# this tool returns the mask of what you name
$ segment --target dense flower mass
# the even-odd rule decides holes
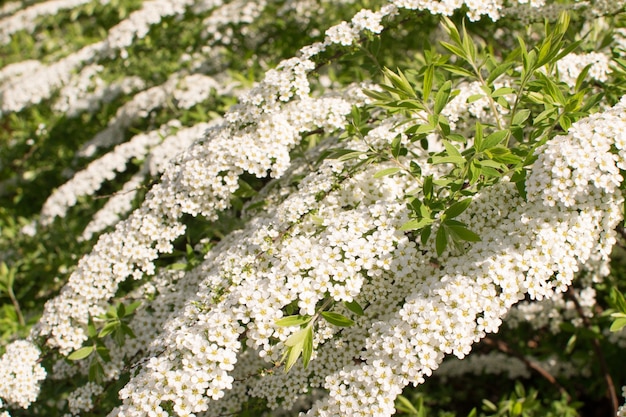
[[[25,408],[37,398],[40,389],[39,385],[42,380],[46,378],[46,372],[44,368],[37,363],[41,351],[29,341],[17,341],[6,346],[6,350],[0,361],[0,368],[2,384],[0,388],[0,395],[9,405],[13,405]]]
[[[404,397],[428,389],[429,378],[457,379],[468,373],[507,374],[510,379],[531,378],[534,371],[565,393],[557,378],[605,378],[613,414],[623,416],[600,343],[613,352],[626,344],[619,320],[626,321],[626,304],[618,289],[625,282],[610,262],[623,218],[626,159],[626,115],[624,39],[622,2],[404,0],[360,2],[292,0],[112,0],[102,1],[50,0],[30,4],[7,3],[0,11],[0,45],[26,51],[24,57],[10,52],[0,62],[0,123],[7,128],[7,158],[0,156],[0,197],[16,207],[0,210],[0,289],[7,300],[0,321],[5,353],[0,359],[0,408],[29,408],[35,415],[184,416],[259,415],[341,416],[390,416],[411,402]],[[557,349],[549,356],[533,350],[542,341],[557,344],[570,333],[567,350],[580,349],[585,358],[592,346],[601,363],[600,372]],[[497,338],[528,331],[534,334],[514,348]],[[71,32],[67,45],[56,46],[53,38]],[[50,22],[54,14],[71,28],[65,31]],[[578,407],[567,393],[563,407]],[[41,283],[25,283],[36,274]]]

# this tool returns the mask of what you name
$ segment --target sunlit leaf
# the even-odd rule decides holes
[[[330,323],[337,326],[344,327],[348,327],[353,325],[354,321],[338,313],[329,311],[322,311],[321,314],[324,319]]]
[[[74,361],[81,360],[87,357],[94,351],[95,347],[93,346],[87,346],[79,349],[71,353],[67,358],[70,360]]]
[[[305,324],[306,324],[310,321],[312,317],[307,315],[293,315],[284,317],[275,321],[275,325],[283,327],[295,326],[299,326]]]

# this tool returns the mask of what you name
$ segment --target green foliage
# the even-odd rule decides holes
[[[397,166],[382,169],[375,174],[376,178],[403,173],[412,176],[418,188],[407,200],[413,218],[401,228],[419,235],[424,245],[435,232],[437,254],[441,255],[449,247],[462,251],[464,243],[481,240],[467,225],[454,220],[470,203],[474,194],[506,177],[515,182],[521,195],[525,197],[524,182],[528,168],[535,160],[534,151],[561,129],[566,131],[573,122],[586,115],[597,105],[600,94],[593,95],[585,80],[590,66],[579,75],[574,91],[570,91],[564,83],[557,84],[546,74],[555,70],[555,63],[579,47],[582,41],[569,41],[566,35],[569,24],[569,15],[563,12],[554,26],[546,25],[543,41],[529,49],[522,37],[518,38],[519,46],[504,57],[497,56],[474,41],[463,25],[460,31],[449,18],[442,18],[442,26],[450,41],[440,41],[441,51],[431,46],[424,51],[424,64],[419,70],[393,71],[383,67],[382,91],[369,90],[365,93],[376,101],[373,106],[386,109],[389,114],[400,113],[408,119],[403,122],[405,137],[411,142],[419,141],[426,148],[428,135],[437,134],[446,149],[432,154],[429,163],[451,167],[449,174],[435,181],[429,176],[423,176],[421,168],[414,161],[402,162],[411,156],[399,135],[387,150],[371,150],[365,161],[391,161]],[[454,83],[467,79],[479,81],[483,94],[469,98],[468,103],[486,96],[495,119],[494,125],[477,122],[467,137],[451,130],[448,121],[441,111],[459,92],[453,88]],[[352,115],[354,128],[348,134],[364,135],[367,130],[358,126],[367,119],[368,111],[355,109]],[[360,153],[347,150],[333,156],[343,160],[361,157]],[[496,83],[504,76],[511,77],[512,87],[500,86]]]

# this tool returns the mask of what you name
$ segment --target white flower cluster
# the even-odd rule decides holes
[[[233,29],[230,25],[237,25],[242,23],[247,24],[254,22],[262,13],[268,2],[264,0],[251,1],[247,0],[234,0],[218,9],[203,21],[202,25],[204,29],[203,33],[205,37],[214,39],[224,44],[230,44],[233,33]],[[238,29],[242,35],[249,35],[248,29],[245,25]]]
[[[93,398],[99,396],[103,391],[103,387],[93,382],[90,382],[85,385],[78,388],[69,395],[67,399],[70,412],[75,415],[79,415],[80,412],[85,411],[89,411],[93,408],[94,404]]]
[[[91,163],[83,170],[74,175],[71,179],[56,190],[46,201],[42,209],[40,222],[45,225],[50,223],[57,217],[64,217],[68,208],[74,206],[80,197],[93,195],[102,185],[106,181],[111,181],[120,173],[126,171],[128,162],[135,158],[144,159],[150,149],[160,143],[163,137],[169,134],[172,126],[166,125],[157,130],[136,135],[129,141],[119,145],[112,151]]]
[[[80,50],[67,56],[52,64],[39,66],[33,71],[26,71],[5,81],[0,88],[0,113],[17,112],[30,105],[39,103],[48,98],[60,87],[68,83],[71,79],[73,72],[85,64],[90,62],[101,53],[103,46],[102,41],[84,47]]]
[[[184,75],[179,73],[173,73],[165,83],[149,88],[134,95],[132,99],[120,107],[117,111],[115,117],[109,120],[107,128],[97,133],[93,138],[88,141],[76,152],[79,157],[92,157],[98,149],[111,146],[123,140],[125,130],[134,122],[141,118],[145,118],[153,110],[164,106],[168,99],[175,99],[181,103],[183,108],[188,108],[207,98],[208,92],[215,88],[221,94],[228,94],[233,85],[221,85],[211,77],[199,74]],[[194,83],[198,84],[197,91]]]
[[[507,325],[511,328],[515,328],[522,323],[527,323],[535,329],[547,327],[553,335],[561,332],[561,323],[568,322],[578,327],[582,326],[582,320],[576,307],[574,301],[570,300],[562,293],[558,293],[550,298],[540,301],[531,302],[527,301],[520,302],[510,310],[506,318]],[[593,317],[593,308],[596,304],[596,293],[594,288],[590,287],[586,287],[578,291],[574,290],[575,295],[578,302],[585,317],[589,318]]]
[[[7,17],[0,20],[0,44],[5,44],[11,42],[11,35],[19,31],[23,31],[32,32],[38,22],[38,18],[47,15],[53,15],[62,10],[71,9],[90,2],[92,0],[51,0],[34,4]],[[110,0],[101,0],[102,4]]]
[[[75,117],[79,114],[86,111],[92,113],[100,108],[101,103],[105,103],[110,102],[122,94],[130,94],[131,92],[145,88],[145,82],[138,77],[126,77],[122,79],[111,83],[107,83],[97,75],[105,68],[101,65],[92,64],[85,67],[66,84],[59,92],[59,96],[51,107],[54,111],[65,114],[68,117]]]
[[[576,84],[576,80],[582,71],[586,66],[591,65],[588,75],[593,79],[602,82],[606,81],[611,71],[609,66],[610,62],[610,57],[603,53],[596,52],[581,54],[569,54],[557,62],[557,69],[559,74],[559,78],[573,88]]]
[[[301,313],[312,313],[316,301],[328,290],[337,301],[350,300],[359,292],[364,280],[358,273],[362,269],[370,269],[374,276],[383,269],[393,247],[384,241],[387,234],[401,236],[386,219],[389,214],[387,205],[391,204],[400,211],[403,205],[396,200],[404,188],[390,179],[383,190],[371,178],[373,171],[361,173],[321,203],[316,202],[316,194],[330,191],[340,166],[326,165],[304,179],[300,185],[300,193],[291,195],[265,218],[257,216],[244,233],[232,236],[211,251],[205,262],[203,287],[179,315],[174,316],[164,327],[166,331],[154,348],[160,354],[151,360],[155,365],[150,365],[129,383],[123,392],[125,403],[118,415],[140,415],[151,411],[160,412],[160,401],[174,400],[174,408],[179,415],[186,410],[194,413],[207,409],[206,397],[197,399],[198,384],[185,383],[196,379],[210,382],[204,388],[206,395],[215,399],[223,397],[225,386],[213,386],[216,375],[230,386],[233,377],[223,373],[232,369],[234,357],[217,355],[235,354],[241,348],[235,341],[244,329],[238,323],[246,323],[247,346],[260,349],[260,355],[269,361],[280,359],[280,349],[269,339],[275,337],[284,342],[291,332],[274,328],[273,320],[281,315],[281,308],[292,301],[298,302]],[[285,391],[294,384],[285,385],[272,378],[272,383],[266,380],[254,385],[253,391],[275,404],[278,396],[285,401],[292,401]],[[327,350],[328,360],[319,362],[322,369],[332,363],[343,365],[357,351],[351,350],[341,359],[334,350]],[[350,258],[342,259],[340,243],[353,240]],[[289,232],[294,237],[280,242],[274,239],[283,228],[292,228]],[[311,239],[319,229],[319,216],[323,217],[324,232],[315,239]],[[346,210],[345,205],[356,205],[358,201],[363,207],[356,212]],[[380,230],[367,239],[367,233],[380,221]],[[221,287],[226,291],[219,296],[219,304],[215,305],[214,297]],[[305,216],[317,206],[319,212],[314,216]],[[387,246],[381,252],[376,246],[383,242]],[[307,383],[303,372],[299,383]],[[244,370],[243,374],[254,372],[253,368]],[[328,338],[335,332],[329,327]],[[208,340],[198,335],[209,334]],[[293,383],[294,375],[290,373],[289,378]],[[179,374],[183,384],[178,383]]]
[[[450,124],[451,129],[463,131],[466,128],[470,128],[474,127],[461,125],[457,126],[457,122],[468,120],[467,113],[486,124],[497,125],[501,124],[504,116],[508,114],[508,110],[498,103],[494,103],[496,113],[493,112],[489,99],[482,88],[479,82],[464,83],[454,87],[460,91],[446,106],[442,112],[447,118]],[[494,88],[509,87],[507,80],[494,82]],[[512,102],[514,97],[511,93],[503,96],[507,101]]]
[[[246,228],[225,238],[208,254],[201,266],[185,274],[164,277],[153,264],[160,254],[173,252],[172,242],[186,231],[180,217],[202,215],[212,222],[229,204],[244,171],[260,178],[280,178],[291,172],[291,152],[304,134],[322,129],[328,134],[344,128],[352,105],[363,105],[364,96],[349,90],[311,98],[308,75],[316,66],[312,58],[331,45],[351,45],[363,31],[381,32],[383,19],[395,15],[399,6],[447,14],[466,4],[473,19],[483,14],[497,18],[499,2],[431,2],[400,0],[376,12],[361,11],[351,20],[328,30],[324,41],[301,49],[301,57],[285,60],[275,68],[226,115],[222,124],[212,129],[165,167],[162,182],[151,189],[144,203],[112,232],[101,236],[91,253],[82,258],[60,295],[49,301],[32,334],[65,355],[84,344],[88,319],[103,313],[123,280],[155,275],[153,307],[138,311],[135,323],[145,322],[137,340],[115,358],[106,370],[108,379],[118,374],[125,351],[147,355],[121,394],[124,404],[110,414],[119,416],[166,415],[166,407],[181,416],[211,411],[213,406],[231,411],[246,392],[266,399],[270,407],[291,407],[308,388],[324,387],[330,394],[314,404],[307,415],[391,416],[394,398],[408,383],[419,384],[434,371],[447,353],[463,358],[484,334],[497,331],[507,311],[527,294],[536,300],[551,297],[567,288],[579,266],[593,256],[607,257],[614,240],[611,230],[620,219],[619,172],[626,158],[626,99],[614,108],[576,123],[567,135],[556,138],[539,150],[539,157],[527,180],[528,201],[522,200],[511,183],[503,182],[478,194],[469,209],[459,217],[482,237],[482,241],[466,246],[463,256],[449,249],[438,257],[433,243],[419,244],[398,229],[408,220],[403,195],[415,185],[408,175],[374,178],[374,173],[385,165],[354,169],[350,164],[329,160],[313,171],[303,163],[297,192],[290,192],[286,185],[267,197],[276,201],[249,221]],[[274,321],[293,308],[295,313],[313,315],[322,300],[337,309],[354,299],[365,307],[363,317],[351,316],[357,325],[340,331],[319,318],[310,368],[294,367],[288,376],[269,371],[257,377],[258,365],[279,362],[286,340],[299,329],[277,327]],[[365,142],[349,142],[350,147],[362,151],[391,142],[399,133],[390,119],[368,133]],[[183,3],[145,2],[141,16],[151,23],[168,13],[181,13]],[[14,391],[0,391],[0,397],[26,407],[36,397],[34,387],[44,376],[39,374],[31,380],[27,397],[16,399]],[[2,356],[14,367],[37,370],[38,353]],[[146,32],[138,22],[127,37],[111,37],[108,48],[119,48]],[[426,153],[415,147],[415,156],[430,175]],[[136,144],[132,141],[121,145],[124,162]],[[20,375],[7,373],[2,383],[12,387]],[[121,169],[122,161],[111,157],[109,172]],[[180,103],[190,103],[189,94],[178,95]],[[138,154],[145,155],[149,146],[143,145]],[[147,5],[158,4],[152,14]]]
[[[55,91],[60,87],[67,84],[71,79],[72,73],[87,64],[114,54],[122,49],[131,45],[134,40],[145,37],[150,27],[160,22],[164,17],[183,13],[189,5],[194,2],[191,0],[151,0],[143,3],[141,9],[134,12],[127,18],[109,30],[106,39],[86,46],[79,50],[54,63],[40,67],[36,72],[27,72],[5,83],[0,90],[0,112],[17,112],[30,105],[39,103],[43,100],[50,98]]]
[[[143,3],[141,9],[133,12],[124,20],[109,30],[106,40],[104,41],[105,49],[110,56],[121,50],[131,45],[135,39],[139,39],[143,38],[148,34],[150,27],[161,22],[162,19],[168,16],[173,16],[183,14],[188,7],[195,2],[192,0],[151,0]]]
[[[22,4],[18,1],[7,1],[0,6],[0,16],[4,17],[5,16],[13,13],[22,7]]]
[[[153,261],[162,253],[172,251],[171,242],[186,229],[175,220],[185,213],[195,215],[200,214],[215,220],[217,211],[228,206],[231,193],[238,189],[237,176],[244,170],[264,177],[268,171],[279,177],[289,164],[289,148],[294,146],[301,132],[323,127],[333,130],[343,126],[344,116],[350,112],[350,102],[337,98],[323,98],[292,103],[284,111],[264,115],[259,122],[259,131],[247,129],[239,133],[226,128],[214,131],[212,137],[185,152],[165,173],[163,183],[154,187],[148,195],[144,204],[125,221],[118,224],[115,231],[100,238],[92,253],[81,260],[76,271],[58,297],[48,302],[42,319],[38,326],[39,334],[51,336],[46,343],[66,353],[79,347],[86,338],[84,327],[89,314],[96,315],[103,313],[106,302],[115,293],[118,284],[130,275],[139,278],[145,273],[149,275],[154,273]],[[241,147],[233,148],[231,144],[234,139]],[[207,179],[221,179],[207,183]],[[210,165],[199,161],[211,161]]]
[[[30,342],[23,340],[18,340],[7,345],[5,353],[0,359],[0,397],[10,405],[18,406],[22,408],[26,408],[37,398],[40,388],[39,384],[46,376],[46,371],[38,362],[40,351],[35,345]]]
[[[617,413],[617,417],[626,417],[626,403],[619,408],[619,409]],[[622,389],[622,397],[626,398],[626,386],[623,386]]]
[[[500,11],[505,3],[501,0],[478,0],[480,1],[469,0],[465,1],[461,0],[446,0],[440,1],[418,0],[392,0],[399,7],[414,10],[427,10],[432,14],[452,15],[454,11],[464,6],[468,8],[467,16],[472,20],[476,20],[480,19],[481,15],[487,15],[494,21],[500,19]]]
[[[34,72],[41,68],[43,65],[40,61],[36,60],[26,60],[3,66],[0,70],[0,86],[12,78],[18,76],[22,74]]]
[[[421,281],[398,313],[388,320],[375,323],[368,339],[366,351],[360,354],[365,363],[346,367],[337,374],[327,377],[326,388],[330,390],[329,398],[316,404],[307,415],[391,415],[393,408],[392,398],[408,383],[418,384],[437,367],[446,353],[452,353],[461,358],[469,353],[472,343],[479,340],[486,332],[496,331],[508,309],[526,293],[536,299],[543,299],[566,289],[578,268],[594,252],[607,257],[614,242],[613,229],[619,220],[622,199],[614,189],[614,183],[622,180],[615,166],[624,162],[623,148],[619,144],[624,138],[622,130],[626,127],[625,100],[604,113],[594,115],[575,124],[567,136],[561,136],[545,145],[527,180],[528,203],[515,196],[511,185],[504,183],[492,187],[476,198],[463,220],[477,230],[483,241],[475,244],[461,258],[445,257],[440,270],[414,264],[415,273]],[[562,163],[566,166],[572,162],[563,150],[582,148],[588,151],[590,160],[604,160],[610,157],[613,167],[604,171],[613,173],[610,182],[596,182],[593,174],[587,177],[585,192],[573,187],[568,195],[556,195],[551,198],[544,191],[555,176],[554,165]],[[613,144],[619,151],[619,156],[610,151]],[[507,236],[505,248],[501,236]]]
[[[171,135],[165,135],[163,141],[150,149],[146,158],[147,160],[138,173],[125,183],[121,190],[111,197],[103,207],[93,217],[82,234],[81,238],[87,240],[97,233],[117,223],[121,217],[130,211],[138,190],[149,175],[155,177],[161,174],[171,159],[188,147],[196,140],[201,137],[212,124],[201,123],[188,128],[181,128]],[[168,127],[174,125],[173,121],[169,121]],[[166,130],[162,128],[159,132]]]

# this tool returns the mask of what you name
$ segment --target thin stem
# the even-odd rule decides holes
[[[592,345],[598,360],[607,388],[607,394],[611,403],[613,417],[616,415],[619,407],[619,401],[616,392],[614,383],[610,374],[608,366],[599,341],[597,338],[592,338]],[[577,313],[581,318],[585,327],[589,329],[592,325],[589,319],[585,314],[577,298],[570,287],[567,291],[566,294],[574,303]]]
[[[522,361],[528,368],[537,373],[558,389],[562,396],[566,398],[568,402],[571,401],[571,397],[562,385],[557,380],[554,376],[536,362],[529,360],[526,356],[510,347],[507,343],[501,340],[492,338],[488,336],[482,340],[483,343],[500,351],[508,355],[510,355]]]
[[[497,110],[496,104],[493,98],[489,94],[488,98],[490,105],[491,110],[494,116],[498,130],[502,130],[502,123],[500,119],[500,116]],[[484,87],[489,87],[484,79],[481,74],[475,63],[472,61],[470,63],[480,82]]]
[[[17,315],[19,324],[22,326],[25,326],[25,321],[20,307],[17,299],[13,291],[12,287],[8,287],[7,292],[11,300]]]

